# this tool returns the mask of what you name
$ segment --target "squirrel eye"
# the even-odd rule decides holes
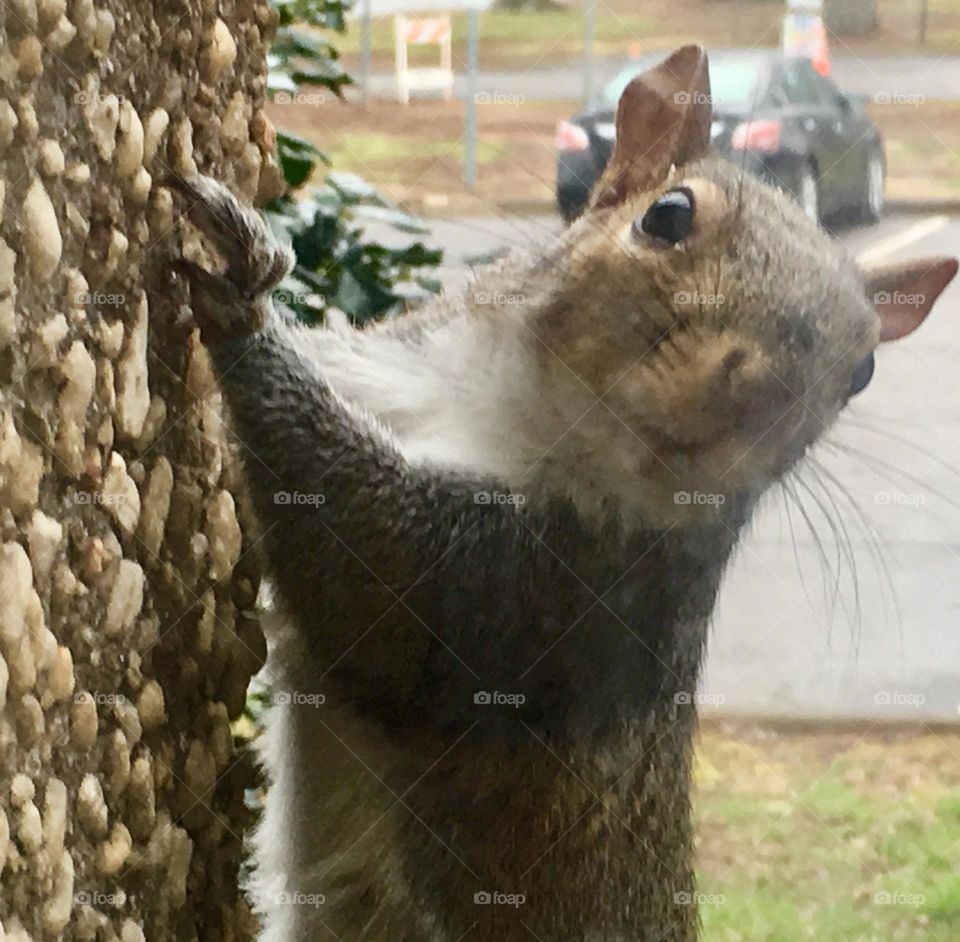
[[[636,236],[643,234],[671,244],[677,244],[688,236],[692,227],[694,214],[694,200],[692,192],[684,187],[668,192],[653,204],[641,219],[634,222],[633,226]]]
[[[861,361],[855,368],[851,377],[848,396],[852,397],[863,391],[867,387],[873,376],[875,367],[875,360],[873,352]]]

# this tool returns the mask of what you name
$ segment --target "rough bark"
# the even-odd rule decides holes
[[[228,721],[242,710],[247,682],[262,656],[262,637],[252,613],[258,575],[235,508],[236,472],[205,352],[185,339],[184,294],[169,276],[169,260],[183,232],[169,192],[156,184],[168,173],[201,169],[223,179],[250,200],[276,194],[280,184],[269,123],[262,113],[266,47],[273,24],[267,6],[255,0],[126,0],[11,0],[0,7],[0,719],[0,939],[223,940],[249,938],[252,921],[237,886],[244,820],[245,769],[235,753]]]

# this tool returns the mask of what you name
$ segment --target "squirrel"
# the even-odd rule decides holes
[[[292,266],[292,256],[260,217],[209,176],[167,182],[187,198],[189,217],[224,258],[222,271],[176,262],[245,455],[245,475],[277,608],[269,618],[266,674],[275,691],[259,746],[271,781],[257,834],[252,891],[266,941],[468,942],[689,942],[698,936],[690,793],[697,685],[708,625],[724,569],[760,496],[797,462],[873,375],[875,348],[914,331],[958,269],[955,258],[930,258],[865,272],[786,196],[709,153],[711,114],[708,62],[700,46],[686,46],[628,84],[618,105],[615,150],[588,211],[539,255],[514,255],[482,275],[466,293],[365,329],[304,327],[284,321],[271,305],[270,291]]]

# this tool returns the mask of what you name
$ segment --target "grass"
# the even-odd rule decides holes
[[[782,0],[597,0],[595,50],[597,56],[626,56],[633,45],[645,51],[667,49],[695,39],[711,46],[777,45],[784,9]],[[525,69],[568,62],[582,55],[583,17],[580,3],[569,3],[548,11],[492,9],[481,16],[481,62],[483,68]],[[918,52],[918,3],[907,0],[880,0],[880,28],[869,36],[836,38],[833,47],[838,54]],[[955,0],[931,0],[926,51],[935,54],[960,51],[960,7]],[[373,22],[371,41],[375,69],[392,69],[394,33],[391,19],[380,19]],[[454,60],[458,67],[466,60],[467,16],[460,14],[453,16]],[[350,67],[359,62],[360,30],[355,24],[339,43]],[[413,49],[411,65],[435,55],[431,49]]]
[[[703,942],[777,942],[810,939],[819,942],[946,942],[960,938],[960,875],[955,864],[960,854],[960,737],[942,732],[785,733],[735,724],[705,728],[697,755],[696,806]]]
[[[960,198],[960,102],[925,101],[917,105],[872,105],[868,111],[886,135],[890,178],[888,186],[888,196],[901,199],[917,199]]]
[[[374,101],[366,108],[330,100],[318,106],[295,104],[269,106],[276,125],[308,137],[331,155],[335,169],[357,172],[415,211],[489,214],[504,204],[537,204],[547,209],[552,205],[556,157],[553,144],[556,122],[576,112],[577,103],[560,101],[481,105],[479,109],[478,187],[471,195],[463,185],[462,170],[463,103],[459,101],[415,100],[406,107],[387,101]],[[917,105],[899,104],[870,105],[869,112],[886,136],[889,166],[888,197],[899,199],[960,199],[960,103],[929,101]]]
[[[315,106],[292,104],[267,106],[276,125],[312,140],[332,157],[334,169],[360,173],[394,199],[418,210],[491,213],[499,202],[523,201],[548,205],[552,198],[556,162],[553,141],[557,121],[571,114],[575,106],[566,102],[481,105],[479,109],[478,188],[472,195],[463,187],[463,147],[460,139],[465,128],[462,101],[415,100],[405,107],[389,101],[372,101],[367,109],[334,101]]]

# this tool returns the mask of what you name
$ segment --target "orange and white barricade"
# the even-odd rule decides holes
[[[447,100],[452,96],[454,80],[452,65],[452,25],[450,14],[420,18],[409,17],[398,14],[395,19],[396,67],[397,94],[400,102],[408,104],[411,91],[424,91],[439,92]],[[408,46],[427,45],[439,45],[440,63],[438,67],[420,68],[410,68],[408,62]]]

